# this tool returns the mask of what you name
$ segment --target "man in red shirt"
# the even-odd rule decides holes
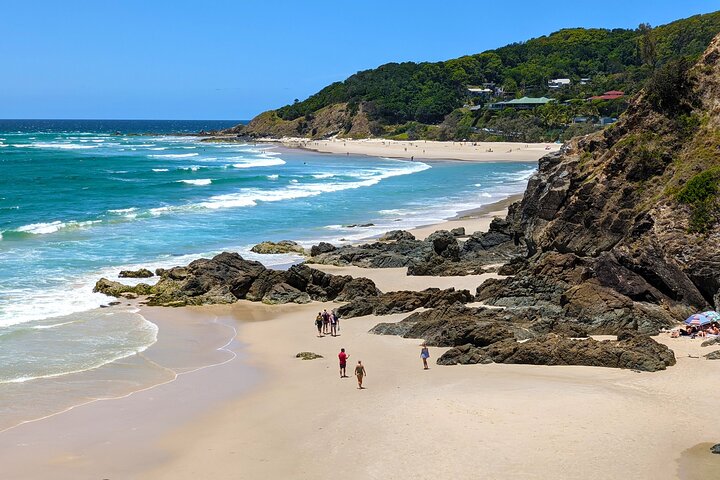
[[[340,378],[347,378],[346,371],[346,366],[347,360],[349,357],[349,355],[345,353],[345,349],[341,347],[341,351],[338,355],[339,361],[340,374]]]

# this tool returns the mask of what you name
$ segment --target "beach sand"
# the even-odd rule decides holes
[[[606,368],[506,365],[438,366],[433,363],[445,349],[431,348],[431,369],[422,370],[419,340],[367,334],[376,323],[402,320],[406,314],[341,320],[340,336],[317,338],[313,321],[317,311],[336,306],[333,302],[271,306],[243,301],[233,305],[174,309],[142,309],[143,316],[159,323],[161,340],[179,326],[218,322],[238,330],[236,340],[223,346],[217,337],[213,358],[223,352],[240,355],[215,367],[186,372],[174,381],[124,398],[94,403],[0,434],[0,459],[7,478],[90,478],[167,480],[288,478],[293,479],[424,479],[447,478],[532,479],[676,479],[716,478],[720,473],[720,457],[709,454],[709,445],[720,441],[720,422],[716,414],[716,379],[720,373],[720,363],[697,357],[714,349],[700,348],[700,340],[672,339],[665,334],[658,339],[674,348],[679,364],[663,372],[645,373]],[[474,289],[483,277],[406,277],[404,269],[375,270],[322,266],[323,271],[368,275],[384,290],[451,286]],[[192,341],[182,334],[185,341],[158,349],[176,360],[178,366],[197,363],[180,361]],[[476,212],[454,221],[471,231],[489,223],[492,214]],[[350,378],[339,379],[337,353],[342,346],[348,350]],[[358,390],[351,368],[361,359],[367,368],[366,389]],[[324,358],[308,361],[294,358],[301,351],[319,352]]]
[[[381,139],[367,139],[361,140],[339,139],[312,140],[304,138],[288,138],[278,139],[258,139],[257,142],[277,143],[289,148],[300,148],[323,153],[363,155],[404,159],[431,160],[453,160],[491,162],[520,161],[536,161],[545,155],[559,150],[562,145],[555,143],[480,142],[461,142],[417,140],[413,141],[401,141]]]

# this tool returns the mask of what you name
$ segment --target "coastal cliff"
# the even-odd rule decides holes
[[[512,278],[490,281],[478,288],[478,299],[497,305],[546,304],[561,308],[563,313],[593,326],[597,332],[612,333],[622,325],[649,332],[670,325],[694,311],[720,306],[720,235],[718,231],[718,184],[720,173],[720,39],[718,35],[697,64],[688,70],[680,61],[657,72],[650,88],[639,95],[619,123],[606,131],[571,141],[560,154],[543,158],[518,207],[507,218],[528,249],[528,258]]]

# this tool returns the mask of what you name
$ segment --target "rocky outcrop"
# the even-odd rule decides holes
[[[323,301],[349,301],[359,298],[371,298],[381,294],[370,279],[327,274],[304,265],[296,265],[285,271],[267,269],[261,263],[243,259],[239,254],[224,252],[211,259],[201,259],[193,261],[186,267],[178,267],[160,271],[161,277],[157,284],[152,286],[144,284],[129,286],[103,279],[96,282],[95,291],[114,296],[129,293],[148,296],[146,301],[149,305],[172,306],[234,303],[241,298],[270,304],[285,303],[306,303],[312,300]]]
[[[136,270],[123,270],[119,272],[118,276],[121,278],[149,278],[154,276],[153,272],[144,268]]]
[[[290,137],[305,137],[317,139],[335,136],[354,138],[365,138],[370,136],[370,123],[367,116],[362,107],[356,108],[345,103],[337,103],[320,109],[312,114],[289,120],[285,120],[279,116],[276,111],[270,111],[264,112],[254,118],[246,125],[238,125],[230,129],[217,132],[222,135],[240,135],[246,137],[269,137],[273,138]]]
[[[470,343],[450,349],[438,359],[438,364],[445,365],[483,363],[497,363],[543,365],[576,365],[631,369],[652,372],[662,370],[675,364],[674,354],[670,349],[647,336],[630,331],[619,334],[617,341],[598,341],[590,338],[584,339],[576,339],[554,334],[546,334],[520,343],[512,339],[496,342],[486,347],[477,347]]]
[[[421,291],[400,291],[385,293],[380,295],[365,297],[359,296],[345,305],[338,307],[336,311],[340,317],[347,318],[363,316],[372,314],[377,315],[385,315],[410,312],[419,308],[432,308],[458,303],[466,303],[472,301],[473,297],[468,290],[457,290],[453,288],[442,290],[435,287]]]
[[[534,304],[545,308],[550,319],[571,319],[585,325],[591,333],[615,333],[628,328],[651,334],[672,326],[692,313],[720,305],[720,234],[718,229],[720,148],[720,110],[717,106],[717,95],[720,90],[720,37],[716,38],[691,72],[660,71],[654,89],[641,93],[616,125],[596,134],[572,140],[558,153],[542,158],[537,173],[531,178],[522,201],[511,209],[504,232],[527,246],[528,258],[505,266],[499,271],[514,277],[486,283],[477,290],[478,299],[490,304],[514,307]],[[464,247],[485,243],[467,240]],[[675,79],[680,79],[674,87],[662,89]]]
[[[329,243],[325,242],[321,242],[317,245],[314,245],[311,247],[310,254],[313,258],[321,254],[326,253],[332,252],[336,250],[336,247]]]
[[[296,242],[288,240],[283,240],[278,242],[266,241],[253,246],[251,249],[252,252],[260,254],[284,254],[293,253],[303,255],[305,254],[305,249]]]
[[[460,276],[485,273],[487,265],[506,262],[515,257],[524,254],[524,248],[520,243],[516,243],[508,230],[509,224],[505,221],[499,219],[492,222],[490,230],[484,233],[478,232],[473,234],[464,242],[458,241],[459,229],[454,233],[443,230],[436,231],[424,240],[417,240],[411,233],[401,230],[391,231],[382,236],[378,242],[361,245],[350,245],[323,252],[318,248],[307,262],[340,266],[351,265],[369,268],[389,268],[408,267],[408,275],[423,276]]]

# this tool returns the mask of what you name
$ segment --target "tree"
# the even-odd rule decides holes
[[[638,45],[643,63],[650,66],[654,69],[656,66],[658,61],[657,52],[657,42],[655,33],[650,24],[646,23],[641,23],[638,28],[640,35],[638,39]]]

